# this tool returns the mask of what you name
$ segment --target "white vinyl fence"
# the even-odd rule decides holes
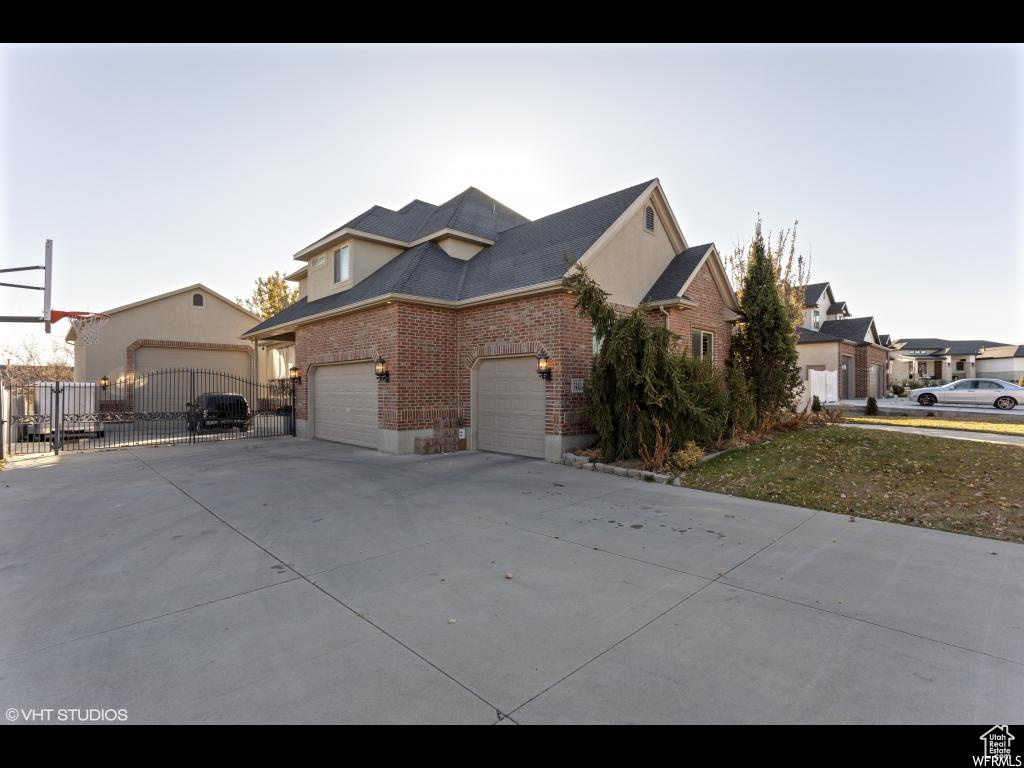
[[[838,401],[838,378],[837,371],[817,370],[808,370],[808,385],[810,398],[817,396],[822,403]]]

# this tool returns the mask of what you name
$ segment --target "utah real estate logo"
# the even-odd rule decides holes
[[[979,756],[973,756],[974,766],[1021,766],[1021,756],[1012,756],[1012,742],[1015,738],[1010,732],[1007,725],[996,725],[987,731],[979,737],[983,744],[983,754]]]

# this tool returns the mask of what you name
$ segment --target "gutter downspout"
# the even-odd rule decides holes
[[[663,305],[658,308],[665,317],[665,326],[666,330],[670,330],[670,315]]]

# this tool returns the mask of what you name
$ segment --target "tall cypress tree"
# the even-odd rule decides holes
[[[575,294],[575,306],[591,323],[602,344],[586,387],[591,399],[587,414],[599,438],[599,449],[604,462],[630,458],[641,455],[641,446],[653,454],[658,429],[667,429],[669,446],[675,451],[688,440],[710,445],[722,434],[725,424],[726,399],[722,376],[708,364],[676,351],[676,337],[658,321],[651,322],[648,310],[641,307],[619,318],[608,301],[608,295],[589,274],[584,266],[577,264],[575,271],[562,282]]]
[[[732,353],[746,376],[759,422],[781,410],[792,408],[801,382],[798,363],[795,328],[781,293],[775,268],[767,253],[758,220],[740,296],[740,311],[742,318],[732,344]]]

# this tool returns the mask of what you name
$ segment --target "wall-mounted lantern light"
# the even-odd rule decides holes
[[[374,368],[376,377],[378,381],[383,382],[389,381],[389,373],[386,360],[380,355],[374,360]]]
[[[552,377],[552,363],[549,356],[546,352],[542,351],[537,354],[537,373],[540,378],[550,381]]]
[[[110,379],[105,375],[100,378],[99,383],[100,387],[105,391],[107,390],[110,384]]]
[[[297,385],[301,383],[302,377],[300,369],[299,370],[294,364],[289,370],[289,379]]]

